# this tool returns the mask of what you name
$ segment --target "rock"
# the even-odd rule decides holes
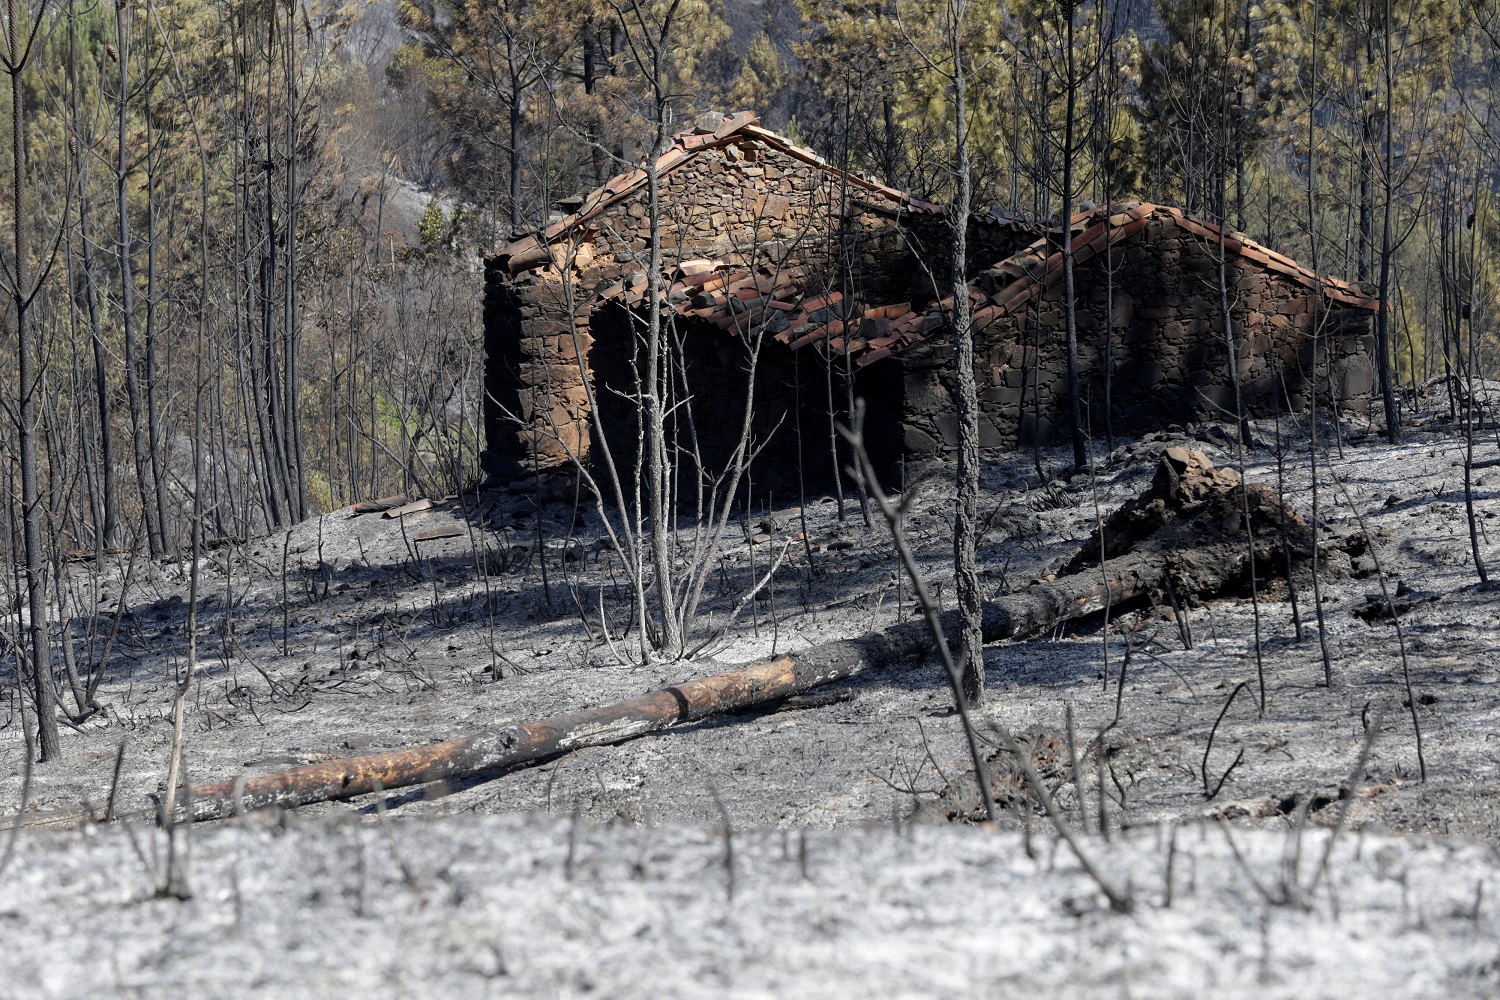
[[[1215,468],[1211,460],[1201,452],[1181,446],[1172,446],[1164,451],[1153,481],[1152,494],[1162,500],[1181,505],[1199,502],[1214,494],[1238,485],[1240,477],[1232,470]]]

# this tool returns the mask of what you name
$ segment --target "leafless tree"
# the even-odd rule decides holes
[[[17,359],[14,404],[6,403],[7,413],[16,426],[21,485],[21,518],[27,616],[27,658],[36,715],[38,756],[41,761],[54,760],[60,753],[51,652],[51,633],[47,606],[45,516],[41,495],[38,456],[41,434],[39,404],[41,394],[37,334],[31,323],[32,309],[45,285],[61,234],[60,227],[49,248],[43,243],[39,260],[33,261],[29,243],[31,218],[25,207],[31,204],[26,152],[28,133],[25,80],[46,16],[47,0],[32,10],[14,0],[6,0],[4,50],[0,55],[0,69],[8,76],[11,99],[11,181],[12,235],[11,258],[3,272],[16,330]]]
[[[954,542],[955,585],[960,615],[959,664],[961,696],[967,705],[975,708],[984,702],[985,684],[981,614],[982,597],[977,567],[977,548],[981,527],[978,514],[980,413],[974,366],[972,311],[967,278],[967,231],[971,214],[971,168],[969,152],[968,83],[966,32],[969,9],[968,0],[948,0],[940,14],[946,51],[937,59],[913,43],[910,33],[906,33],[907,42],[947,84],[953,119],[954,143],[953,178],[954,198],[948,209],[950,261],[949,316],[954,353],[958,439],[956,471],[957,505]],[[870,489],[866,471],[864,489]]]

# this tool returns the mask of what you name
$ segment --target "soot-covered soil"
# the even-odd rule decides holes
[[[1284,581],[1259,580],[1258,593],[1184,608],[1191,650],[1169,607],[1138,605],[985,650],[990,699],[979,720],[1002,782],[1008,765],[989,722],[1025,736],[1084,849],[1136,905],[1115,914],[1024,794],[1004,796],[999,832],[969,823],[979,805],[962,734],[937,662],[901,665],[817,691],[776,711],[725,717],[515,771],[179,832],[191,901],[155,900],[168,838],[141,825],[21,830],[0,889],[0,916],[15,944],[0,960],[0,995],[140,994],[413,995],[737,994],[1196,995],[1206,989],[1274,995],[1487,995],[1497,987],[1492,900],[1499,838],[1500,603],[1475,574],[1463,499],[1463,440],[1438,417],[1428,417],[1395,448],[1346,425],[1319,458],[1319,518],[1331,532],[1369,534],[1373,552],[1330,562],[1321,584],[1323,631],[1335,684],[1326,686],[1313,592],[1298,586],[1299,640]],[[710,578],[695,662],[638,662],[623,577],[591,507],[546,482],[394,518],[337,511],[282,534],[208,552],[200,564],[199,675],[188,701],[187,780],[204,783],[444,738],[613,701],[769,654],[878,630],[916,614],[884,526],[864,527],[855,499],[760,506],[736,522]],[[64,730],[64,760],[35,768],[26,817],[40,825],[109,796],[118,747],[125,746],[115,801],[137,806],[162,787],[169,749],[171,693],[186,656],[188,564],[78,565],[73,589],[95,614],[73,624],[115,638],[93,715]],[[1223,428],[1211,426],[1124,443],[1092,471],[1039,483],[1028,454],[985,465],[985,588],[999,595],[1062,568],[1101,517],[1147,488],[1163,449],[1183,444],[1231,466],[1236,452]],[[913,488],[904,520],[934,588],[951,607],[952,486],[937,476]],[[1288,424],[1280,470],[1269,421],[1246,459],[1247,479],[1279,489],[1304,515],[1312,513],[1306,430]],[[13,695],[0,758],[0,803],[19,803],[26,769]],[[1473,484],[1484,559],[1496,561],[1497,471],[1480,469]],[[774,584],[713,639],[745,592],[785,547]],[[1324,875],[1314,877],[1329,830],[1345,829]],[[1076,788],[1066,746],[1071,705],[1082,781]],[[1378,606],[1382,580],[1401,611],[1399,632]],[[1030,813],[1038,859],[1028,859],[1019,832]],[[452,525],[458,534],[419,542],[417,534]],[[1423,737],[1419,762],[1407,680]],[[1345,781],[1368,746],[1352,795]],[[1492,431],[1476,457],[1497,454]]]

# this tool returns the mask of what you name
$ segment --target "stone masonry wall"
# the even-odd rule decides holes
[[[584,455],[596,444],[588,394],[591,387],[608,424],[634,428],[631,366],[651,245],[647,194],[642,186],[569,229],[546,257],[532,257],[512,274],[505,251],[486,262],[486,469],[503,476],[520,472],[535,457],[546,466]],[[698,149],[661,178],[663,280],[682,262],[707,259],[727,262],[732,269],[792,268],[806,297],[834,290],[866,305],[934,302],[948,284],[947,220],[931,206],[909,205],[897,193],[858,184],[750,134],[736,133],[726,145]],[[1166,208],[1110,250],[1111,275],[1103,253],[1077,267],[1080,374],[1088,433],[1102,438],[1107,412],[1117,434],[1132,435],[1175,423],[1230,417],[1235,399],[1219,305],[1217,246],[1162,215]],[[1315,388],[1321,405],[1368,406],[1374,383],[1370,310],[1336,303],[1313,288],[1233,253],[1228,260],[1234,350],[1245,406],[1251,415],[1306,408]],[[1061,281],[1012,314],[1006,311],[975,336],[983,448],[1022,447],[1066,439],[1068,406]],[[870,402],[867,438],[886,473],[902,460],[942,456],[957,445],[949,338],[942,331],[857,371],[856,391]],[[827,446],[827,363],[821,348],[790,349],[765,337],[756,378],[755,439],[768,444],[755,477],[773,488],[789,487],[797,467],[809,486],[835,477]],[[738,435],[748,383],[745,344],[735,333],[672,311],[672,302],[662,308],[683,344],[681,360],[704,466],[721,470]],[[1007,285],[1019,271],[985,270],[1031,241],[1035,234],[1007,219],[971,220],[969,278],[989,293]],[[834,364],[839,362],[842,341],[830,339]]]
[[[827,414],[827,363],[814,349],[794,352],[764,336],[755,365],[751,444],[757,453],[746,487],[760,496],[795,497],[800,487],[822,489],[837,479],[830,450],[830,427]],[[740,438],[751,381],[751,345],[744,339],[706,323],[675,318],[682,351],[675,355],[667,430],[680,449],[673,462],[681,474],[677,487],[684,506],[693,505],[692,476],[717,477],[729,467]],[[594,318],[597,340],[590,360],[600,386],[630,384],[631,349],[640,350],[632,329],[640,322],[618,304],[599,311]],[[899,390],[894,365],[856,373],[856,392],[868,401],[871,438],[890,443],[899,439]],[[636,454],[637,416],[632,400],[604,389],[597,397],[612,456],[625,484],[631,482],[640,457]],[[897,448],[872,446],[872,457],[883,472],[899,460]],[[844,394],[842,383],[835,381],[836,405],[842,407]],[[597,436],[590,445],[595,455],[600,454]]]
[[[682,260],[731,258],[749,267],[767,265],[804,269],[814,277],[803,286],[811,295],[820,291],[820,281],[841,286],[865,301],[925,301],[932,298],[933,276],[946,280],[946,255],[927,248],[944,244],[947,224],[941,215],[917,211],[753,137],[739,136],[727,146],[702,150],[662,177],[659,202],[663,267],[668,273]],[[586,448],[590,433],[587,396],[575,351],[574,329],[587,360],[597,299],[615,287],[643,282],[650,250],[649,201],[644,187],[576,227],[573,238],[553,245],[553,263],[512,276],[503,257],[490,258],[486,273],[486,398],[487,469],[505,476],[517,472],[533,449],[545,465],[566,460],[570,449]],[[976,243],[975,268],[1023,245],[1031,234],[1003,225],[978,223],[970,227]]]
[[[1080,379],[1087,432],[1096,439],[1104,436],[1106,350],[1112,373],[1108,404],[1116,434],[1135,435],[1171,424],[1207,419],[1232,419],[1234,396],[1220,314],[1216,248],[1161,219],[1152,219],[1145,232],[1115,247],[1111,297],[1103,255],[1077,269]],[[1232,326],[1243,400],[1251,416],[1306,409],[1315,385],[1320,404],[1355,408],[1369,405],[1373,384],[1372,312],[1329,302],[1319,293],[1233,255],[1228,260]],[[1069,433],[1064,321],[1061,281],[1018,315],[1002,317],[977,335],[975,351],[982,412],[981,447],[1015,447],[1063,442]],[[904,367],[903,444],[909,457],[939,456],[956,447],[950,344],[937,337],[892,359]],[[1106,341],[1107,302],[1113,297],[1113,314]]]
[[[571,322],[565,285],[560,281],[538,281],[514,285],[505,269],[492,263],[486,267],[485,325],[486,365],[484,415],[489,452],[484,458],[487,471],[505,476],[517,474],[534,453],[543,464],[555,464],[587,451],[588,429],[587,355],[592,345],[587,305],[579,305]],[[579,352],[585,357],[585,367],[579,366]]]

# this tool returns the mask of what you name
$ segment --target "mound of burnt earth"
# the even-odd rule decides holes
[[[1249,594],[1252,565],[1257,583],[1284,583],[1289,574],[1297,585],[1306,585],[1314,567],[1315,534],[1309,521],[1283,501],[1269,485],[1243,484],[1235,470],[1216,467],[1202,452],[1174,446],[1162,453],[1150,489],[1106,516],[1098,530],[1059,571],[1056,578],[1100,579],[1102,573],[1156,581],[1155,593],[1134,595],[1198,602]],[[1360,530],[1331,532],[1325,527],[1318,539],[1318,571],[1325,576],[1367,575],[1374,569],[1366,538]]]

